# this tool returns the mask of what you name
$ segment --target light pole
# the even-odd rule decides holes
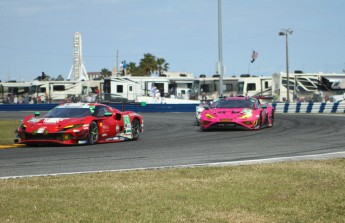
[[[280,36],[285,36],[286,38],[286,67],[287,83],[287,102],[290,102],[290,94],[289,77],[289,69],[288,52],[288,35],[291,35],[293,32],[290,28],[288,29],[282,29],[279,33]]]
[[[219,78],[219,96],[222,97],[223,95],[223,77],[224,73],[222,57],[222,19],[221,21],[222,13],[221,4],[221,0],[218,0],[218,44],[219,60],[218,64]]]

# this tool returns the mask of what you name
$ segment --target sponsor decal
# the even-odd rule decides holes
[[[130,124],[130,120],[129,115],[123,115],[124,125],[127,126],[125,125]]]
[[[87,108],[92,107],[85,103],[65,103],[67,104],[63,104],[56,107],[61,108]]]
[[[107,138],[106,141],[124,141],[127,139],[123,137],[114,137],[112,138]]]
[[[134,112],[130,113],[129,112],[129,116],[140,116],[140,115]]]
[[[103,126],[103,130],[109,130],[109,126],[105,125]]]

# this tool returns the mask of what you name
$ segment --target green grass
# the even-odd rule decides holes
[[[16,134],[14,133],[21,123],[21,120],[17,119],[17,120],[4,119],[0,119],[0,145],[6,145],[13,144]]]
[[[38,177],[0,180],[0,222],[149,222],[286,222],[345,222],[345,158],[336,160],[293,162],[245,166],[225,167],[205,167],[177,169],[149,170],[60,176]]]

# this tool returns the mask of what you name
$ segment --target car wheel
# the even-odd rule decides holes
[[[98,142],[99,134],[99,130],[97,124],[98,123],[92,122],[91,122],[89,126],[89,132],[87,138],[88,143],[92,145],[97,143]]]
[[[132,132],[132,140],[137,140],[139,138],[140,134],[140,123],[138,119],[134,119],[131,124],[132,128],[131,130]]]
[[[270,123],[269,127],[273,127],[274,119],[274,111],[273,111],[271,116],[269,117],[271,120],[271,125]]]
[[[261,129],[262,127],[262,117],[261,115],[258,121],[258,123],[256,129]]]

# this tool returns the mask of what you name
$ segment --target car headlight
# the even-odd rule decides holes
[[[83,124],[75,124],[73,125],[65,126],[64,129],[78,128],[79,128],[83,126]]]
[[[213,119],[215,117],[212,115],[207,113],[206,116],[208,118]]]

